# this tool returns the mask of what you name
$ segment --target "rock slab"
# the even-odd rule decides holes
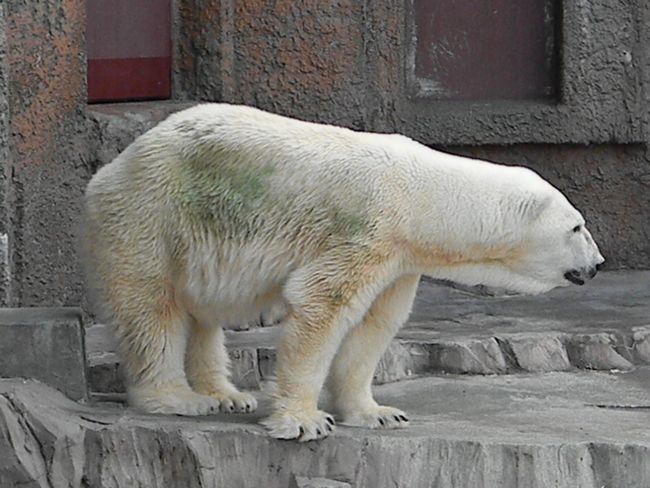
[[[76,308],[2,308],[0,312],[0,377],[8,377],[35,378],[58,389],[74,400],[87,399],[86,360],[84,338],[84,330],[81,311]]]
[[[331,437],[319,442],[301,443],[270,439],[257,422],[268,413],[268,398],[260,396],[260,413],[236,416],[220,415],[190,418],[141,414],[114,404],[79,405],[50,388],[34,381],[0,380],[0,486],[69,487],[199,487],[284,488],[294,486],[376,488],[402,487],[471,488],[648,488],[650,478],[650,370],[640,369],[630,373],[569,372],[521,375],[429,377],[377,387],[378,401],[407,410],[412,424],[404,430],[380,431],[339,426]]]

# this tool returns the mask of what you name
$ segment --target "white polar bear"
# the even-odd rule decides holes
[[[408,318],[421,273],[463,284],[498,287],[519,293],[540,293],[571,282],[583,284],[604,261],[578,212],[559,191],[528,169],[503,166],[434,151],[403,136],[367,133],[295,120],[243,106],[204,104],[175,114],[145,134],[93,177],[86,192],[87,231],[86,242],[92,271],[114,323],[127,376],[129,403],[143,410],[191,415],[215,411],[253,411],[256,399],[230,384],[222,326],[253,321],[270,308],[286,310],[279,352],[273,414],[264,422],[273,437],[307,440],[325,437],[333,428],[334,418],[316,407],[323,384],[331,391],[335,413],[348,425],[383,428],[399,427],[409,422],[404,411],[377,404],[371,395],[371,382],[376,365],[397,330]]]

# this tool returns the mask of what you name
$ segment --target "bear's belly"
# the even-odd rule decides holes
[[[285,314],[286,304],[282,294],[284,285],[290,274],[303,260],[303,256],[287,253],[287,249],[257,249],[253,247],[242,246],[227,253],[210,253],[205,250],[197,252],[194,259],[189,260],[188,266],[179,284],[187,311],[197,320],[206,325],[217,324],[225,328],[238,328],[248,324],[263,322],[267,325],[278,322]]]
[[[218,325],[226,329],[237,329],[255,325],[273,325],[281,322],[286,314],[287,306],[281,295],[271,293],[262,297],[251,297],[250,301],[242,301],[238,303],[217,302],[204,304],[192,304],[188,307],[188,311],[200,324],[208,326]]]

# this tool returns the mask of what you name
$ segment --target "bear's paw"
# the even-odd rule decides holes
[[[334,418],[328,413],[319,410],[315,410],[310,412],[277,412],[261,422],[268,430],[271,436],[278,439],[296,439],[301,442],[323,439],[333,432],[335,424]]]
[[[129,404],[138,409],[148,413],[177,414],[175,415],[192,416],[216,414],[219,410],[220,404],[219,400],[210,396],[200,394],[193,391],[188,387],[164,387],[154,388],[150,387],[148,388],[133,388],[129,390]]]
[[[218,400],[220,404],[219,411],[226,413],[247,413],[254,412],[257,408],[257,400],[252,394],[235,390],[223,393],[219,392],[213,392],[209,393],[209,396]]]

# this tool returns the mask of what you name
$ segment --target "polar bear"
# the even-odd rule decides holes
[[[499,165],[435,151],[404,136],[360,132],[292,119],[248,107],[223,104],[204,104],[176,113],[140,137],[92,178],[85,194],[87,250],[91,272],[114,324],[128,383],[128,402],[143,411],[196,415],[217,411],[248,412],[257,408],[254,396],[240,391],[230,382],[223,330],[226,325],[252,321],[269,309],[284,310],[283,335],[278,348],[277,380],[271,416],[262,422],[273,437],[305,441],[325,437],[334,429],[334,416],[318,409],[319,394],[324,386],[331,392],[333,411],[344,424],[374,428],[393,428],[408,425],[407,414],[391,406],[381,406],[372,398],[371,383],[375,367],[399,327],[408,319],[421,273],[466,285],[496,287],[517,293],[534,294],[592,278],[604,260],[585,226],[583,217],[558,190],[528,169]]]

